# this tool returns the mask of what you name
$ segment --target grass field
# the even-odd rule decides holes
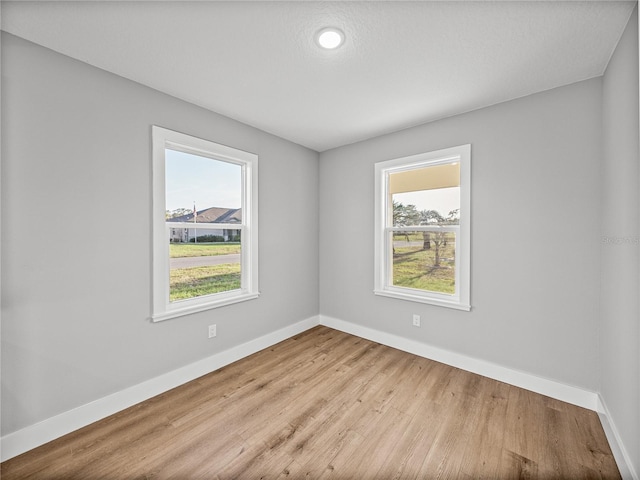
[[[241,287],[241,275],[240,264],[236,262],[214,265],[174,269],[170,269],[170,302],[238,289]],[[241,253],[241,243],[171,243],[170,248],[170,258],[176,258],[210,256],[237,254]]]
[[[182,300],[195,297],[237,289],[241,288],[241,275],[239,263],[230,263],[218,265],[177,269],[172,269],[170,275],[170,301]]]
[[[440,267],[434,266],[435,254],[435,247],[433,243],[430,250],[422,250],[422,235],[418,246],[396,246],[393,258],[393,285],[401,287],[412,288],[448,294],[455,294],[455,262],[454,258],[455,252],[455,242],[453,236],[447,239],[447,246],[440,245]],[[411,237],[411,241],[417,240]]]
[[[234,254],[240,253],[241,246],[240,243],[201,243],[197,244],[193,243],[170,243],[170,257],[174,258],[221,255]]]

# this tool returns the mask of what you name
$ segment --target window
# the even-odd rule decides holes
[[[375,167],[376,196],[375,233],[375,294],[464,310],[470,310],[470,144],[377,163]]]
[[[153,307],[152,320],[158,321],[251,299],[258,297],[257,200],[257,179],[258,157],[253,154],[159,127],[153,125]]]

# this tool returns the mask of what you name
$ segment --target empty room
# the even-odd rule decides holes
[[[640,479],[640,205],[638,5],[636,1],[289,1],[1,1],[1,103],[1,372],[0,472],[3,479],[496,479]]]

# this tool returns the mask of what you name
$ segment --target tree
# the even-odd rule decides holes
[[[422,210],[420,213],[422,225],[436,225],[440,226],[449,225],[455,225],[459,224],[459,209],[454,209],[449,212],[447,217],[443,217],[437,210]],[[442,249],[447,246],[447,234],[443,231],[438,231],[436,232],[423,232],[423,249],[426,250],[431,248],[431,244],[433,243],[435,247],[434,258],[434,267],[440,267]]]
[[[424,210],[418,211],[415,205],[405,205],[400,202],[393,201],[393,227],[402,227],[418,225],[435,225],[439,226],[459,224],[459,209],[451,210],[445,218],[437,210]],[[431,232],[427,231],[423,231],[423,250],[430,250],[433,244],[435,248],[434,257],[434,267],[440,267],[442,251],[447,244],[447,232],[441,231]],[[408,234],[404,233],[407,243],[409,240]]]
[[[420,221],[420,214],[415,205],[405,205],[399,202],[393,201],[393,227],[403,227],[407,226],[418,225]],[[407,242],[409,242],[409,236],[405,231],[404,236]],[[395,254],[395,248],[393,250]]]
[[[397,227],[401,227],[414,225],[418,225],[420,221],[420,213],[417,209],[415,205],[405,205],[399,202],[393,201],[393,226]]]
[[[166,209],[165,216],[166,219],[170,219],[180,217],[194,212],[191,209],[179,208],[172,211]]]
[[[450,211],[446,219],[447,224],[452,225],[458,225],[459,223],[460,218],[459,217],[460,210],[459,208]]]
[[[440,222],[444,220],[440,214],[435,210],[421,210],[420,213],[420,224],[425,225],[440,224]],[[425,231],[423,233],[423,250],[427,250],[431,249],[431,232]]]

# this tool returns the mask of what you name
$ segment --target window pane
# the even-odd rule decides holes
[[[455,294],[455,232],[407,232],[389,233],[393,236],[392,247],[392,286],[410,288],[446,294]]]
[[[191,237],[193,241],[183,242],[173,242],[177,231],[181,231],[187,238],[190,234],[187,230],[193,229],[177,229],[169,228],[170,254],[170,302],[206,295],[240,289],[241,285],[241,257],[240,230],[204,230],[195,237]]]
[[[453,163],[422,167],[389,174],[389,192],[391,196],[393,208],[393,226],[403,226],[437,224],[458,224],[460,207],[460,171],[458,161]]]
[[[242,167],[236,164],[169,149],[165,149],[165,178],[166,218],[168,222],[225,223],[242,223],[241,201],[242,195]]]

